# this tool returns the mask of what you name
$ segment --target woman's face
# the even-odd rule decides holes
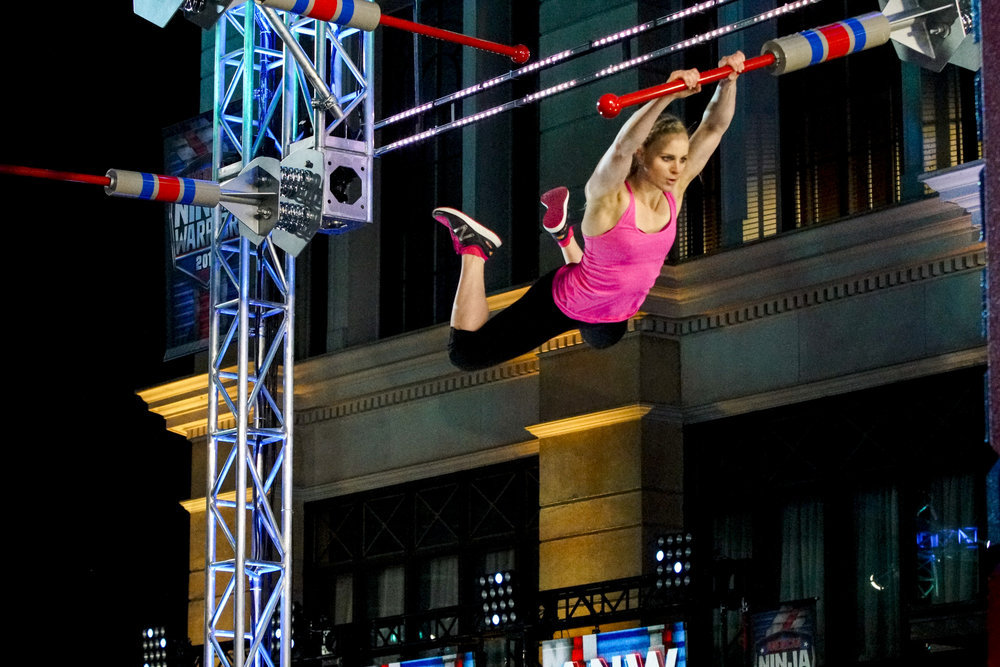
[[[689,141],[687,135],[682,133],[671,133],[660,137],[647,147],[639,149],[638,154],[640,166],[640,172],[661,190],[672,190],[686,166],[689,147]]]

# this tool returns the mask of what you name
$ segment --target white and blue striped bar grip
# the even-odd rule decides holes
[[[217,206],[220,199],[220,184],[209,181],[139,172],[111,169],[106,173],[111,183],[105,187],[106,193],[110,195],[156,201],[207,206]]]
[[[379,5],[368,0],[257,0],[260,5],[320,20],[367,31],[371,31],[378,27],[381,16],[381,9]]]
[[[761,53],[772,53],[776,59],[771,71],[776,75],[805,68],[832,59],[855,53],[884,44],[890,40],[890,27],[888,18],[878,12],[873,12],[818,28],[771,40],[763,45]]]

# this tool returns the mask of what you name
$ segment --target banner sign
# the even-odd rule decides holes
[[[815,627],[815,600],[811,599],[784,603],[776,610],[753,614],[751,620],[753,644],[753,667],[812,667],[817,663],[814,649]]]
[[[684,622],[595,634],[564,639],[547,640],[542,643],[543,667],[686,667],[687,635]]]
[[[459,655],[450,655],[381,664],[373,667],[475,667],[474,652],[467,652]]]
[[[184,204],[167,204],[166,209],[166,228],[171,256],[166,278],[166,358],[170,359],[207,349],[210,313],[208,288],[210,269],[212,226],[216,208]],[[165,174],[212,181],[212,118],[209,112],[163,130]],[[235,230],[228,237],[237,236]]]

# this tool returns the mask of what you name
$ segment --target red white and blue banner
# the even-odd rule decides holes
[[[784,603],[777,609],[752,615],[751,620],[753,647],[753,667],[812,667],[816,665],[815,644],[815,600],[811,599]]]
[[[542,642],[543,667],[687,667],[687,631],[684,623],[667,624],[546,641]]]
[[[373,667],[475,667],[474,652],[467,652],[461,654],[411,660],[407,661],[386,663]]]

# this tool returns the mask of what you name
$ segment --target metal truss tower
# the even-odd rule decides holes
[[[371,157],[373,152],[372,37],[368,32],[277,12],[249,1],[227,12],[215,24],[214,180],[222,182],[239,177],[250,189],[281,186],[280,211],[261,206],[251,198],[237,218],[217,207],[213,225],[208,416],[207,507],[204,666],[291,665],[292,605],[291,596],[293,449],[293,402],[295,257],[318,229],[334,234],[371,221]],[[313,212],[294,202],[296,185],[304,180],[316,185]],[[268,168],[253,170],[255,160]],[[303,221],[317,223],[307,230]]]

